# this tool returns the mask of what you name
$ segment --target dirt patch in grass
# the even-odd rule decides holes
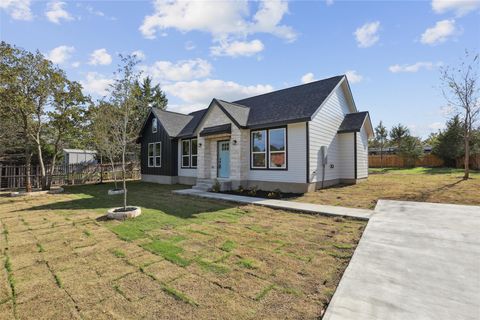
[[[122,205],[106,195],[109,185],[67,187],[64,194],[28,199],[0,198],[0,256],[2,263],[0,307],[0,318],[31,318],[40,312],[50,319],[81,318],[148,318],[207,319],[240,318],[244,319],[275,318],[318,319],[331,297],[362,233],[365,223],[360,221],[302,214],[251,206],[238,206],[234,204],[174,195],[170,192],[175,187],[144,183],[131,183],[128,188],[131,204],[142,206],[143,214],[136,219],[127,221],[98,221],[107,208]],[[15,296],[11,295],[10,274],[14,284]]]
[[[369,175],[368,179],[355,185],[333,187],[305,194],[294,201],[350,207],[373,209],[379,199],[412,201],[476,205],[480,205],[480,172],[472,172],[470,180],[462,180],[463,174],[462,170],[443,168],[416,168],[412,169],[397,169],[373,170]]]

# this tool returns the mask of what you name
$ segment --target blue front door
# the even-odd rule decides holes
[[[228,178],[230,173],[230,158],[229,145],[230,147],[229,141],[219,141],[218,144],[218,177],[221,178]]]

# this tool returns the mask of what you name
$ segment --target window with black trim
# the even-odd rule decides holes
[[[268,130],[269,134],[269,168],[274,169],[282,169],[286,168],[286,128],[277,128]]]
[[[252,131],[251,133],[252,149],[251,147],[252,153],[251,155],[252,159],[252,168],[266,168],[266,162],[267,164],[266,155],[266,141],[267,137],[266,130],[261,130],[257,131]]]
[[[156,118],[154,117],[153,116],[152,123],[152,133],[156,133],[158,129],[158,123]]]
[[[190,140],[182,140],[182,161],[181,166],[185,168],[186,166],[186,168],[190,167]]]
[[[287,130],[284,126],[280,128],[275,128],[251,131],[251,169],[287,169]]]

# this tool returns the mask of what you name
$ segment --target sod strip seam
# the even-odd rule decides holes
[[[4,249],[5,258],[4,267],[5,271],[6,271],[8,283],[11,291],[11,297],[13,309],[13,314],[15,319],[19,319],[18,318],[16,307],[16,299],[15,282],[12,268],[9,255],[8,254],[8,230],[5,225],[3,221],[3,220],[0,219],[3,231],[3,234],[5,238],[6,245]]]

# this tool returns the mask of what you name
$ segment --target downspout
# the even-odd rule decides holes
[[[357,161],[357,133],[355,130],[354,135],[354,178],[356,182],[358,174]]]

